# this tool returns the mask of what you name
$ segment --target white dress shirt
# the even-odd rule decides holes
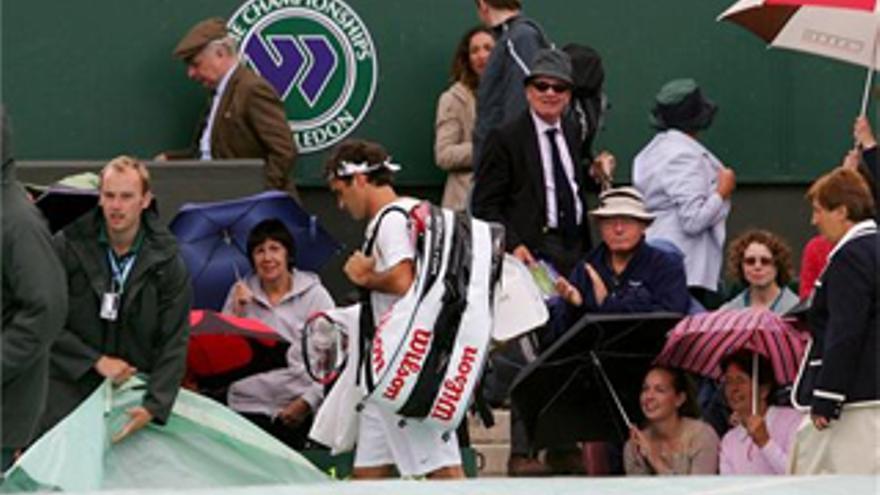
[[[211,109],[204,129],[199,142],[200,156],[201,160],[212,160],[211,149],[211,136],[215,117],[229,79],[238,67],[238,63],[231,67],[221,79],[214,93]]]
[[[546,197],[547,226],[551,228],[558,228],[557,221],[557,214],[556,191],[551,148],[546,132],[550,129],[556,129],[555,138],[564,170],[574,197],[576,212],[576,224],[581,225],[583,215],[579,189],[575,179],[574,170],[571,155],[564,136],[560,119],[553,125],[548,124],[533,112],[531,112],[537,134],[542,164]]]

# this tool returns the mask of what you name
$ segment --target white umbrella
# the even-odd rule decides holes
[[[717,20],[726,20],[741,25],[763,39],[771,46],[810,53],[851,63],[869,68],[862,103],[861,114],[865,114],[873,72],[880,69],[880,59],[878,55],[878,43],[880,39],[880,0],[739,0],[719,16]]]

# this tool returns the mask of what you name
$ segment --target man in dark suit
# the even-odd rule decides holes
[[[567,274],[591,247],[587,212],[586,191],[598,187],[580,165],[580,145],[576,123],[563,117],[571,98],[572,70],[569,55],[556,49],[544,49],[537,52],[524,82],[529,109],[489,133],[475,178],[472,209],[475,217],[504,224],[507,250],[527,265],[534,265],[539,258],[549,262],[561,273]],[[548,453],[549,469],[539,461],[528,443],[524,425],[513,404],[511,419],[511,454],[508,464],[508,474],[512,476],[531,476],[577,472],[570,461],[579,456],[569,445]],[[533,359],[535,343],[529,339],[552,335],[548,332],[539,330],[520,342],[520,347],[509,346],[501,352],[505,355],[493,360],[494,375],[487,376],[487,393],[491,396],[506,396],[510,382],[520,366]]]
[[[211,91],[211,96],[199,122],[191,145],[185,149],[164,152],[155,158],[159,160],[193,158],[207,160],[214,159],[259,158],[264,160],[265,188],[295,191],[289,176],[295,162],[297,151],[282,103],[273,87],[264,79],[240,63],[234,40],[229,35],[224,21],[219,18],[211,18],[197,24],[183,37],[172,54],[187,64],[187,76]]]
[[[568,55],[556,49],[543,49],[536,54],[530,73],[525,79],[525,93],[530,108],[512,120],[490,132],[476,177],[473,198],[473,213],[475,217],[501,223],[505,226],[507,250],[529,266],[539,259],[549,261],[560,273],[567,274],[591,246],[587,215],[586,192],[596,189],[596,184],[581,166],[580,147],[575,123],[563,117],[571,97],[571,63]]]

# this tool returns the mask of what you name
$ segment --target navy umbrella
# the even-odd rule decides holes
[[[631,414],[637,423],[641,418],[639,401],[642,379],[663,346],[665,335],[682,317],[678,314],[657,312],[622,314],[586,314],[546,350],[519,372],[511,387],[511,394],[522,417],[530,440],[535,447],[551,447],[569,444],[573,441],[622,441],[627,438]]]
[[[256,195],[221,202],[184,204],[171,222],[170,229],[178,239],[182,256],[192,279],[194,294],[194,308],[220,310],[230,287],[238,277],[250,270],[249,256],[246,250],[246,240],[251,229],[260,222],[267,219],[276,218],[282,221],[294,237],[296,248],[295,266],[302,270],[318,271],[332,256],[340,251],[341,245],[317,224],[317,218],[304,211],[297,202],[286,193],[279,191],[268,191]]]

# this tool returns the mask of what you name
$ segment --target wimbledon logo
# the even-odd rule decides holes
[[[368,30],[356,13],[345,3],[339,0],[247,0],[228,21],[229,31],[237,40],[247,64],[274,86],[283,101],[289,123],[301,153],[315,152],[330,147],[352,132],[368,111],[375,91],[378,72],[376,52]]]

